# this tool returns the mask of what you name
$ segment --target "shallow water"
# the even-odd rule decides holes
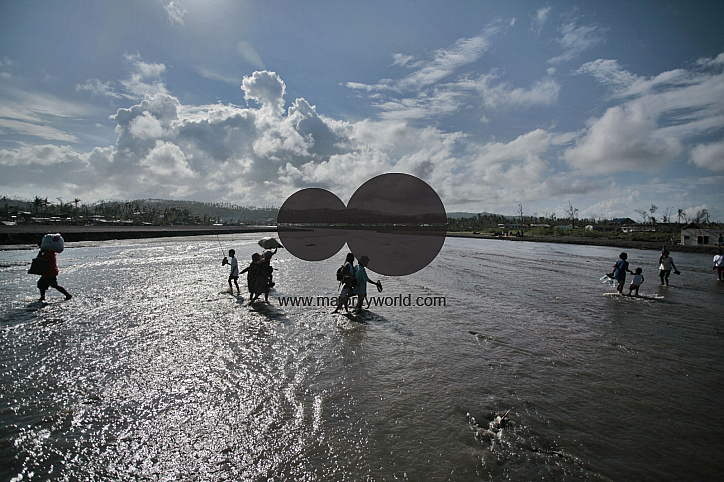
[[[673,253],[681,277],[672,275],[670,288],[658,286],[656,251],[629,251],[631,268],[642,267],[646,278],[640,292],[658,300],[603,296],[609,289],[598,281],[619,256],[616,248],[449,238],[434,263],[407,278],[382,277],[384,293],[369,292],[383,303],[361,317],[335,315],[315,297],[336,295],[335,272],[345,252],[326,262],[304,262],[281,250],[273,260],[277,285],[269,303],[249,306],[225,292],[228,267],[221,267],[222,249],[235,248],[241,268],[256,249],[257,235],[223,236],[74,244],[59,256],[60,281],[75,297],[68,301],[51,289],[47,303],[37,302],[36,277],[26,274],[33,251],[0,251],[0,479],[5,480],[265,480],[461,480],[494,479],[533,480],[716,479],[723,473],[724,387],[723,284],[716,281],[708,255]],[[280,306],[279,298],[311,297],[312,306]],[[413,306],[399,306],[401,300],[412,300]]]

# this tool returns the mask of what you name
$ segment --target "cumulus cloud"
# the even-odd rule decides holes
[[[314,186],[328,188],[347,201],[356,188],[370,178],[385,172],[406,172],[424,179],[436,188],[445,201],[475,203],[483,199],[504,204],[513,199],[525,200],[547,188],[541,180],[550,171],[544,156],[556,137],[540,128],[522,135],[509,142],[478,143],[459,132],[446,132],[431,126],[416,128],[404,121],[388,120],[350,122],[326,118],[303,98],[296,99],[283,111],[285,84],[275,73],[263,71],[243,78],[242,87],[246,98],[255,104],[244,107],[226,104],[187,106],[166,92],[147,96],[135,105],[120,109],[108,118],[116,125],[117,139],[115,145],[85,153],[74,152],[72,148],[48,146],[0,151],[0,161],[4,175],[0,185],[30,189],[39,184],[52,185],[63,195],[82,184],[85,197],[95,196],[109,198],[170,197],[200,200],[225,200],[252,205],[280,205],[287,196],[299,188]],[[41,169],[50,176],[42,180],[26,175],[34,169]]]
[[[249,77],[244,77],[241,88],[244,92],[244,96],[246,100],[253,100],[263,107],[268,107],[275,111],[280,111],[283,107],[286,88],[285,84],[277,74],[273,72],[263,71],[258,71]]]
[[[126,55],[126,60],[132,64],[134,70],[129,78],[120,82],[126,91],[136,98],[142,98],[146,95],[153,95],[157,93],[168,93],[162,77],[166,68],[165,64],[157,63],[148,63],[141,60],[139,55]]]
[[[699,167],[705,168],[717,172],[724,172],[724,141],[708,144],[702,144],[698,145],[692,149],[691,156],[691,161]]]
[[[196,174],[191,169],[182,150],[176,145],[172,143],[158,140],[154,146],[145,158],[141,159],[139,164],[153,178],[152,182],[157,182],[165,184],[196,178]],[[143,183],[144,176],[141,177]]]
[[[142,99],[147,95],[153,95],[157,93],[168,93],[163,77],[167,67],[161,63],[151,63],[143,61],[138,54],[127,54],[123,57],[130,68],[130,73],[128,77],[117,82],[108,81],[104,82],[96,78],[88,79],[85,83],[76,85],[75,90],[79,92],[87,92],[94,95],[103,96],[115,99],[124,99],[133,100]]]
[[[608,109],[602,117],[591,122],[586,134],[578,141],[576,146],[565,151],[564,158],[574,168],[592,174],[608,174],[620,171],[652,170],[663,166],[674,160],[682,149],[678,139],[661,136],[657,131],[656,118],[640,102],[625,106],[618,106]]]

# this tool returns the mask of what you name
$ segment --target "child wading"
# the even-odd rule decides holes
[[[632,281],[629,288],[629,296],[631,296],[632,291],[635,291],[635,295],[638,296],[640,292],[638,292],[640,285],[644,282],[644,278],[642,274],[642,268],[637,268]]]

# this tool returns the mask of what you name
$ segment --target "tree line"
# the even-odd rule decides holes
[[[91,203],[84,203],[79,197],[67,201],[59,197],[52,200],[47,197],[36,196],[31,200],[12,198],[4,196],[0,200],[1,217],[6,220],[23,213],[28,213],[37,218],[59,218],[63,222],[82,224],[98,220],[111,221],[121,221],[156,225],[167,224],[198,224],[207,225],[217,223],[237,224],[276,219],[278,207],[261,207],[241,206],[226,202],[206,202],[151,199],[126,201],[116,200],[102,200]]]
[[[579,210],[570,201],[562,217],[558,217],[554,212],[546,212],[541,215],[534,213],[530,215],[525,214],[523,205],[518,203],[518,216],[506,216],[488,213],[481,213],[473,216],[448,218],[448,231],[487,231],[499,229],[500,225],[518,224],[529,229],[544,231],[552,231],[557,226],[564,226],[575,230],[589,225],[596,226],[604,226],[613,224],[614,219],[608,219],[601,216],[595,216],[588,218],[578,218]],[[695,214],[690,216],[681,208],[676,210],[670,207],[666,208],[657,215],[658,207],[652,204],[649,209],[638,209],[634,210],[641,218],[641,224],[647,225],[668,224],[678,224],[679,226],[691,223],[706,225],[711,224],[708,210],[704,208],[698,209]]]

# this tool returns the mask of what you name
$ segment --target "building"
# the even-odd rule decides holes
[[[692,246],[717,245],[720,236],[724,237],[724,229],[717,227],[700,227],[695,224],[691,224],[684,227],[681,231],[681,245],[688,246]]]

